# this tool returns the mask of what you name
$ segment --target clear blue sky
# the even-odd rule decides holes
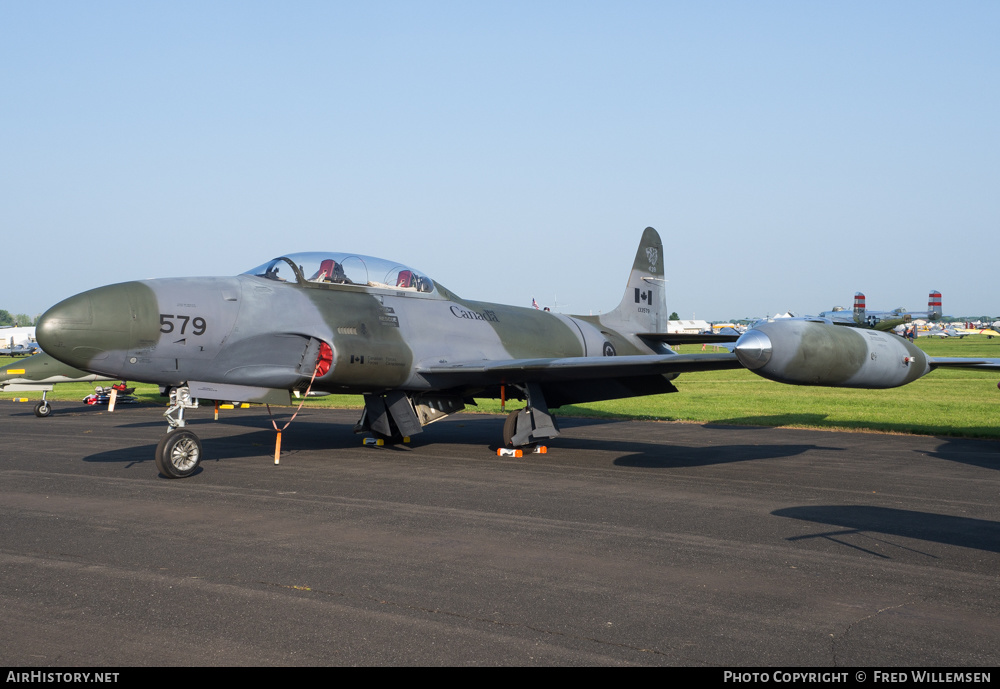
[[[235,274],[286,252],[326,249],[380,255],[413,265],[464,297],[528,305],[532,297],[571,313],[609,310],[618,303],[641,230],[652,224],[666,240],[668,309],[716,321],[786,310],[814,314],[866,292],[869,307],[923,309],[930,288],[943,291],[945,313],[1000,315],[1000,64],[1000,2],[494,2],[23,2],[0,0],[0,231],[5,247],[1,309],[34,314],[78,291],[112,282],[166,276]]]

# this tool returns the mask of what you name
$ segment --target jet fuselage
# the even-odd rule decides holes
[[[439,387],[422,372],[424,368],[462,362],[641,354],[655,352],[633,335],[618,333],[595,318],[573,317],[532,309],[461,299],[436,283],[431,293],[365,285],[312,282],[306,280],[282,281],[251,275],[222,278],[175,278],[128,282],[94,289],[64,300],[45,313],[37,329],[45,350],[71,365],[111,377],[175,386],[191,381],[281,389],[305,388],[309,384],[321,347],[329,347],[330,366],[313,381],[314,391],[365,393],[393,389],[420,391]]]

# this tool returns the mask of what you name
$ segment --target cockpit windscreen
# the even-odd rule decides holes
[[[355,254],[321,252],[296,253],[274,259],[243,274],[284,282],[308,282],[322,284],[356,285],[386,289],[430,293],[435,291],[433,282],[422,273],[401,264],[379,258]]]

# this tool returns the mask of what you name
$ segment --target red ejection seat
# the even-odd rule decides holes
[[[335,264],[334,259],[326,259],[321,262],[319,274],[316,278],[320,281],[329,281],[332,277]]]

